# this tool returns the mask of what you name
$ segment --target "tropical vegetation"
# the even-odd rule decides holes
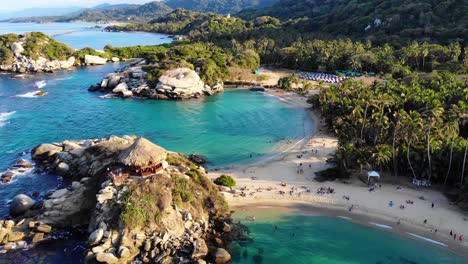
[[[391,171],[395,176],[406,175],[418,179],[426,179],[442,183],[461,186],[466,183],[467,171],[465,167],[468,144],[468,85],[466,80],[460,80],[456,75],[445,72],[427,79],[412,74],[411,79],[406,81],[390,79],[384,82],[376,82],[369,87],[358,81],[347,81],[323,90],[311,99],[319,107],[328,126],[334,130],[338,137],[340,144],[338,154],[340,169],[344,170],[355,169],[377,169]]]

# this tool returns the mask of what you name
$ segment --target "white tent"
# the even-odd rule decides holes
[[[371,177],[375,177],[379,179],[380,181],[380,174],[378,172],[374,171],[369,171],[367,174],[368,178],[368,182],[369,181]]]

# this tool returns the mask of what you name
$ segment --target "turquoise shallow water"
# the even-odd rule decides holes
[[[89,23],[48,23],[44,24],[30,23],[0,23],[0,34],[12,33],[16,33],[20,34],[25,32],[40,31],[52,36],[57,35],[54,38],[69,45],[74,48],[79,49],[86,47],[90,47],[96,49],[103,49],[106,45],[111,44],[116,47],[143,45],[156,45],[165,43],[169,43],[173,40],[166,35],[160,34],[141,32],[103,32],[102,29],[91,29],[97,24]],[[63,34],[68,32],[73,32],[69,34]],[[104,27],[107,25],[98,25]]]
[[[9,75],[0,75],[0,112],[3,116],[0,126],[0,172],[6,169],[20,158],[22,153],[41,143],[62,141],[70,139],[98,138],[113,135],[135,134],[144,136],[168,149],[188,154],[199,153],[208,157],[210,167],[221,167],[250,161],[250,155],[257,158],[272,154],[275,144],[283,140],[292,140],[304,137],[304,126],[312,127],[305,110],[280,101],[273,97],[259,93],[242,90],[227,90],[222,94],[200,100],[184,101],[170,101],[107,99],[100,98],[101,93],[91,93],[87,91],[89,85],[100,80],[104,74],[114,70],[120,65],[114,64],[84,68],[71,72],[36,75],[34,79],[17,80],[11,79]],[[48,175],[25,175],[23,180],[19,176],[17,181],[7,186],[0,186],[0,212],[5,210],[4,203],[18,192],[37,190],[42,190],[41,185],[49,186]],[[42,97],[30,98],[27,94],[36,90],[35,83],[44,79],[47,85],[41,89],[49,94]]]
[[[233,263],[239,264],[276,263],[301,264],[406,264],[457,264],[468,263],[468,260],[458,256],[444,248],[420,242],[377,229],[361,226],[339,218],[320,216],[300,215],[275,211],[275,209],[264,209],[253,212],[242,212],[235,215],[236,220],[239,220],[250,229],[250,237],[254,241],[247,243],[240,243],[236,242],[231,246],[230,251],[233,255]],[[254,213],[257,221],[250,221],[245,218]],[[275,232],[275,225],[279,227]]]

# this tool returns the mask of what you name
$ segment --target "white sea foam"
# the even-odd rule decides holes
[[[34,86],[38,89],[40,89],[46,86],[47,84],[48,83],[44,80],[39,81],[35,82]]]
[[[30,92],[23,94],[15,95],[15,97],[28,98],[32,98],[41,97],[36,94],[42,91],[38,90],[37,90],[35,91]],[[42,96],[48,93],[45,93],[40,96]]]
[[[352,220],[352,218],[344,216],[338,216],[338,218],[341,218],[347,220]]]
[[[392,227],[387,225],[379,224],[380,223],[369,222],[369,224],[375,225],[375,226],[387,229],[392,229]]]
[[[14,111],[10,112],[0,113],[0,127],[4,126],[7,122],[5,121],[8,120],[10,116],[16,113],[17,112]]]
[[[429,238],[417,235],[412,233],[406,232],[408,234],[412,236],[429,242],[432,243],[442,246],[447,247],[447,245],[441,242],[434,240],[433,240]]]

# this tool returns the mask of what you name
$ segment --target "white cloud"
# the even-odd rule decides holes
[[[152,0],[64,0],[17,0],[13,1],[9,1],[8,5],[3,5],[0,9],[7,10],[19,10],[31,8],[59,7],[72,7],[76,6],[83,7],[90,7],[105,3],[114,4],[124,3],[139,4],[150,2]]]

